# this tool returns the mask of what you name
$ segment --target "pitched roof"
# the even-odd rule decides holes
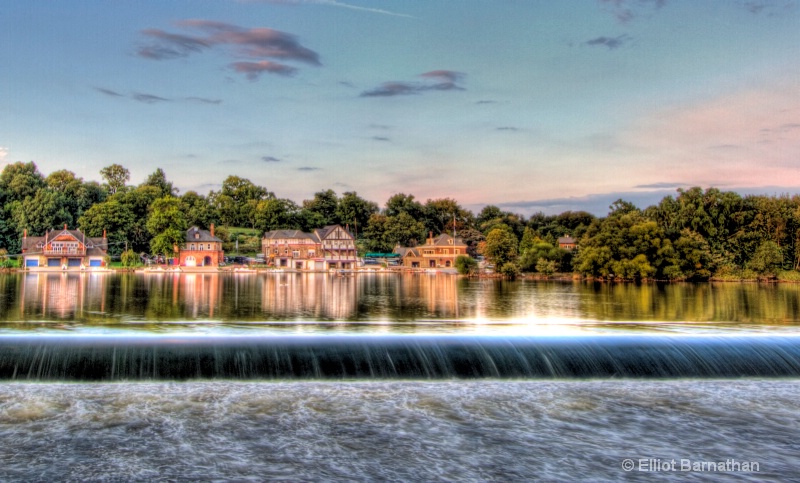
[[[576,243],[574,239],[570,236],[562,236],[564,237],[559,237],[557,241],[558,244],[574,244]]]
[[[204,242],[222,242],[222,240],[215,236],[211,235],[210,231],[206,230],[200,229],[196,226],[192,226],[186,233],[186,241],[189,242],[195,241]],[[199,234],[199,237],[195,236],[195,234]]]
[[[298,230],[273,230],[265,233],[263,237],[265,239],[310,239],[314,241],[318,241],[317,238],[314,234],[305,232]]]
[[[65,229],[48,231],[44,236],[23,236],[21,249],[30,252],[35,252],[41,250],[45,244],[62,235],[67,235],[73,238],[77,241],[87,246],[87,255],[91,255],[104,256],[108,247],[107,239],[100,237],[87,237],[79,230],[66,230]],[[37,246],[41,243],[42,247]]]
[[[433,246],[466,246],[466,245],[461,238],[455,238],[446,233],[442,233],[437,237],[433,239]],[[450,242],[453,241],[453,243]]]

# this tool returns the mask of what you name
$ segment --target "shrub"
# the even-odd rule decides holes
[[[476,274],[478,270],[478,262],[470,256],[465,255],[461,255],[456,258],[455,263],[455,267],[459,274],[466,275],[470,276]]]

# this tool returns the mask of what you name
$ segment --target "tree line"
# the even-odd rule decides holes
[[[512,277],[521,272],[576,272],[586,276],[619,279],[706,280],[713,277],[728,278],[787,275],[800,269],[800,196],[744,196],[711,188],[682,189],[643,210],[624,200],[616,201],[605,218],[582,211],[569,211],[556,215],[535,214],[527,218],[489,204],[476,215],[451,198],[428,199],[423,203],[410,194],[394,193],[382,207],[352,191],[339,195],[331,189],[320,191],[298,204],[244,178],[228,175],[220,189],[204,195],[191,190],[181,195],[159,167],[139,185],[130,184],[130,171],[117,163],[100,170],[101,182],[87,181],[66,169],[43,175],[33,162],[7,164],[0,174],[0,244],[8,253],[19,254],[23,228],[34,236],[67,224],[95,237],[107,231],[110,255],[119,255],[125,250],[170,255],[175,244],[182,244],[186,229],[196,226],[207,229],[213,222],[228,251],[236,235],[231,228],[244,226],[260,234],[275,229],[309,230],[336,223],[349,228],[362,252],[391,252],[396,245],[412,246],[424,244],[429,235],[455,234],[464,240],[472,257],[483,256],[501,273]],[[570,235],[579,243],[575,251],[558,248],[557,237]],[[256,239],[252,250],[261,249]],[[465,270],[475,270],[472,263]]]

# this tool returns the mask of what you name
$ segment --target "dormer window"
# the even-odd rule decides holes
[[[448,241],[451,246],[453,244],[453,240],[451,239],[449,240]]]
[[[199,232],[195,232],[194,237],[196,238],[194,239],[199,239],[200,237],[200,236]]]

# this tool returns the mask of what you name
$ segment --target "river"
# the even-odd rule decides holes
[[[475,280],[440,275],[232,274],[28,274],[0,274],[0,461],[0,480],[240,480],[244,479],[461,481],[514,480],[643,480],[658,476],[703,480],[733,477],[756,481],[800,478],[795,437],[800,427],[800,286],[753,284],[681,284],[651,285]]]

